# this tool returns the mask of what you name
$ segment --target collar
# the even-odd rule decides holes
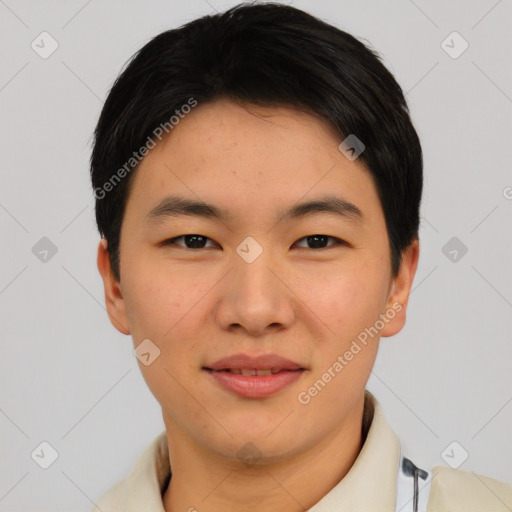
[[[366,438],[362,448],[355,462],[347,474],[333,489],[311,508],[308,512],[329,512],[340,511],[363,512],[395,512],[396,502],[396,486],[400,456],[400,445],[398,439],[388,424],[381,407],[375,398],[369,391],[365,391],[365,402],[363,418],[363,437],[366,430]]]
[[[355,462],[345,477],[318,502],[308,512],[332,512],[336,511],[365,512],[395,512],[397,474],[400,457],[400,447],[398,439],[388,424],[379,403],[369,391],[365,391],[365,402],[363,418],[363,434],[364,444]],[[171,474],[166,432],[164,429],[151,443],[139,457],[129,475],[108,492],[106,496],[120,510],[127,512],[164,512],[162,495],[168,484]]]

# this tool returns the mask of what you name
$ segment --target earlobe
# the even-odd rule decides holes
[[[116,279],[113,274],[110,262],[110,257],[107,248],[107,240],[103,238],[99,242],[97,257],[97,266],[103,281],[104,287],[105,304],[111,322],[117,330],[123,334],[130,334],[128,319],[126,313],[125,303],[121,289],[120,284]]]
[[[400,332],[405,324],[406,318],[406,312],[409,296],[419,260],[419,239],[414,239],[402,255],[402,259],[399,271],[392,284],[391,289],[386,308],[385,315],[388,321],[380,333],[382,337],[392,336]]]

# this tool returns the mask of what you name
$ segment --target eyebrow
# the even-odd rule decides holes
[[[201,201],[189,199],[178,196],[168,196],[146,214],[146,221],[153,223],[171,217],[189,216],[198,217],[223,221],[228,221],[233,219],[233,215],[228,211],[212,204]],[[364,218],[363,212],[354,204],[344,199],[330,195],[320,198],[295,204],[286,210],[278,213],[277,217],[279,221],[295,219],[308,216],[317,213],[329,213],[334,214],[355,222],[362,222]]]

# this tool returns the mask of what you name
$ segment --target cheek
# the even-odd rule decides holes
[[[132,266],[126,265],[126,278],[123,284],[123,293],[134,341],[146,338],[162,339],[165,334],[169,331],[184,314],[190,297],[187,298],[183,292],[183,288],[177,273],[162,273],[152,264]]]
[[[180,382],[185,382],[190,372],[197,370],[199,330],[202,324],[197,317],[200,308],[198,303],[208,290],[208,283],[204,280],[191,282],[191,278],[175,269],[161,268],[156,264],[139,264],[126,271],[127,278],[123,287],[127,312],[130,322],[134,347],[149,338],[160,350],[159,356],[149,365],[138,363],[144,380],[155,397],[162,404],[171,404],[174,411],[178,416],[191,407],[187,403],[190,397],[182,389]],[[200,411],[193,412],[187,414],[198,414],[197,422],[201,419]]]
[[[328,328],[330,338],[335,337],[336,341],[348,342],[362,330],[375,322],[382,310],[386,297],[386,289],[387,283],[383,276],[367,265],[361,264],[344,268],[338,265],[330,265],[321,273],[310,274],[302,277],[303,302]]]
[[[302,389],[302,399],[306,398],[311,401],[306,405],[312,416],[329,414],[332,423],[342,422],[347,411],[354,407],[364,389],[376,358],[378,349],[378,336],[371,336],[364,330],[374,325],[380,314],[386,297],[386,277],[371,269],[376,267],[361,263],[350,268],[334,271],[331,266],[329,277],[325,276],[321,279],[309,277],[304,283],[304,290],[307,290],[307,306],[326,326],[315,341],[315,357],[313,361],[313,370]],[[343,403],[345,407],[333,408],[333,404]]]
[[[176,265],[172,266],[169,262],[150,262],[142,263],[143,259],[138,258],[139,263],[126,272],[128,278],[125,284],[125,301],[135,346],[146,338],[153,340],[165,353],[165,359],[170,360],[179,366],[190,359],[190,355],[197,350],[201,337],[201,331],[208,320],[208,294],[219,277],[213,273],[204,273],[198,278],[197,269],[187,269]]]

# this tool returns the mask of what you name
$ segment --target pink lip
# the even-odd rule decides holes
[[[237,354],[219,360],[210,366],[203,368],[225,389],[239,396],[247,398],[265,398],[283,389],[299,379],[305,370],[298,363],[274,354],[269,354],[251,357],[245,354]],[[271,369],[280,372],[267,375],[242,375],[221,371],[229,369],[254,369],[258,370]]]
[[[248,376],[235,374],[223,371],[217,371],[205,369],[222,387],[239,396],[247,398],[265,398],[281,390],[299,379],[305,370],[284,370],[278,373],[267,375],[252,375]]]

